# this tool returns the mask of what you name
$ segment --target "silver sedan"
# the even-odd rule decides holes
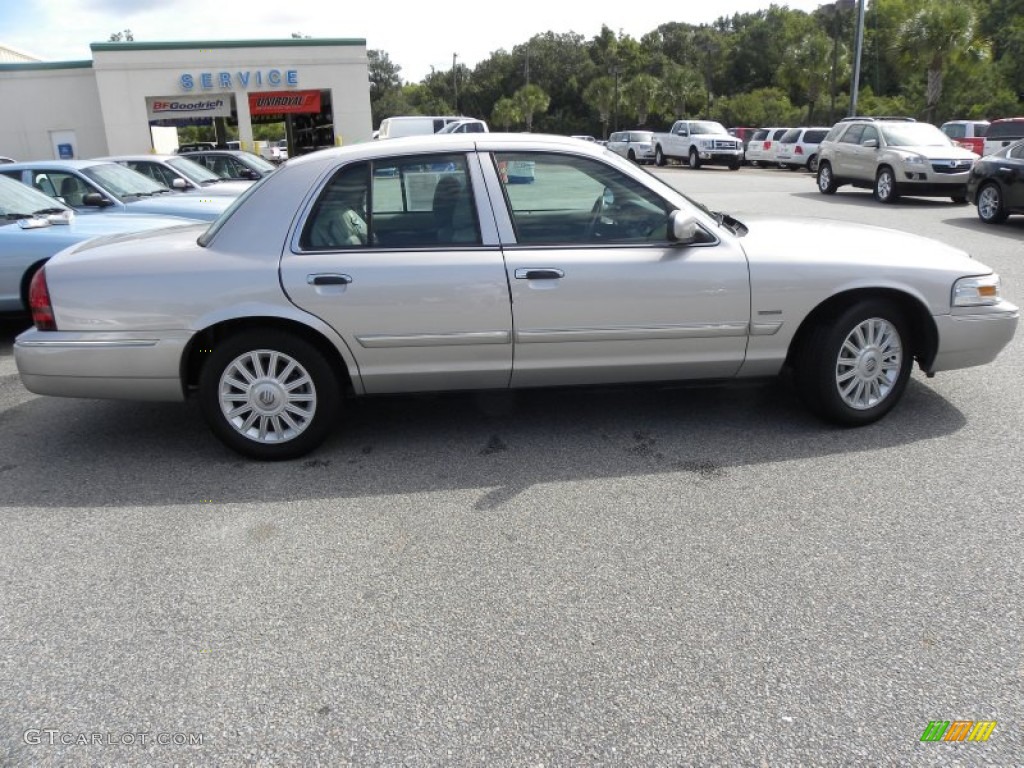
[[[938,242],[890,230],[825,221],[745,220],[708,210],[628,161],[592,144],[553,136],[487,134],[401,139],[322,151],[292,160],[245,192],[214,224],[69,248],[38,272],[30,289],[35,326],[18,337],[14,352],[23,383],[32,392],[61,396],[173,400],[196,396],[214,433],[236,451],[261,459],[295,458],[315,448],[333,428],[345,397],[404,392],[767,377],[792,368],[797,390],[812,411],[829,421],[857,426],[878,420],[898,402],[916,361],[925,374],[991,362],[1015,334],[1019,309],[1002,298],[998,275],[963,252]]]

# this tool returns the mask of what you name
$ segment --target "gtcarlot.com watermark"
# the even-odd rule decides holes
[[[33,728],[23,731],[23,741],[26,745],[69,746],[137,746],[147,747],[152,745],[167,746],[203,746],[205,734],[189,732],[152,732],[146,731],[128,732],[74,732],[57,729],[43,729]]]

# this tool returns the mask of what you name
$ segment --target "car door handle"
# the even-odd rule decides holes
[[[352,283],[352,277],[346,274],[310,274],[306,276],[308,284],[316,286],[341,285],[346,285]]]
[[[520,268],[515,270],[514,274],[516,279],[525,279],[529,280],[538,279],[562,279],[565,275],[563,270],[555,268]]]

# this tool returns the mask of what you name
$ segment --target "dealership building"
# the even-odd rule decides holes
[[[227,126],[235,127],[242,148],[254,150],[253,123],[285,123],[291,155],[319,148],[370,140],[372,133],[366,41],[362,39],[299,39],[281,40],[186,42],[124,42],[92,43],[92,61],[44,62],[11,55],[0,57],[0,102],[5,106],[0,124],[0,154],[22,160],[147,153],[161,149],[156,126],[211,125],[224,140]]]

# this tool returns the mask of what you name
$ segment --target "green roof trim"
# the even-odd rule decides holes
[[[83,61],[47,62],[13,62],[0,64],[0,72],[7,71],[61,70],[62,69],[89,69],[93,67],[93,63],[90,59]]]
[[[91,43],[90,47],[93,52],[155,50],[188,50],[212,48],[219,49],[292,47],[365,46],[367,40],[354,38],[336,39],[317,39],[293,38],[291,39],[199,41],[155,42],[113,42]]]

